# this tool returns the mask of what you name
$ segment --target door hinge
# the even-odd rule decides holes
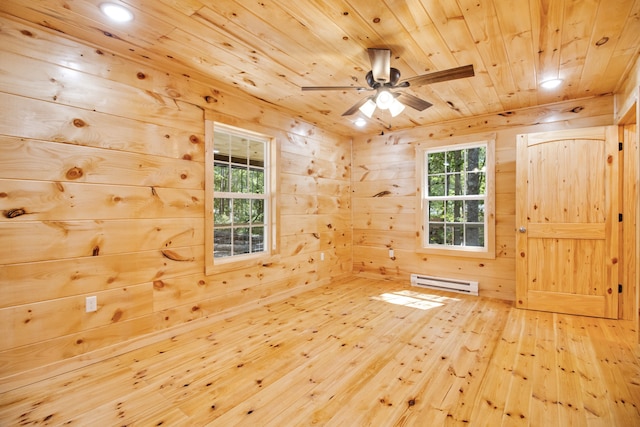
[[[623,286],[622,284],[618,284],[618,293],[622,293]]]
[[[619,213],[618,217],[618,221],[621,222],[623,222],[623,214],[621,213]]]
[[[619,151],[623,151],[623,142],[619,142],[618,149],[619,147]]]

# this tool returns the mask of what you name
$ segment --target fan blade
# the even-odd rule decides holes
[[[401,102],[406,105],[418,111],[422,111],[432,106],[432,104],[419,98],[409,94],[405,93],[400,93],[397,98]]]
[[[474,72],[473,65],[460,66],[462,67],[453,68],[428,74],[412,77],[407,79],[402,83],[407,82],[413,86],[429,84],[441,82],[474,76]]]
[[[316,87],[301,87],[302,92],[303,91],[313,91],[336,90],[359,90],[357,91],[371,90],[371,89],[363,87],[349,86],[318,86]]]
[[[368,100],[372,98],[373,97],[365,97],[342,114],[342,116],[348,116],[353,114],[357,112],[361,106],[365,104]]]
[[[389,49],[381,49],[369,48],[368,50],[369,58],[371,63],[372,71],[373,76],[375,81],[381,83],[386,83],[390,81],[390,59],[391,53]]]

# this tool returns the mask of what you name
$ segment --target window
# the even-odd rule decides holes
[[[422,228],[420,247],[428,251],[454,251],[459,255],[493,257],[494,244],[493,179],[493,140],[461,145],[457,144],[445,147],[419,148],[422,200],[420,212],[420,221]]]
[[[273,191],[274,181],[271,177],[271,139],[263,135],[216,123],[208,124],[207,129],[208,148],[207,165],[209,175],[207,179],[208,217],[210,233],[206,236],[212,244],[207,249],[208,266],[218,263],[240,260],[250,257],[269,255],[273,244],[272,208],[271,195]]]

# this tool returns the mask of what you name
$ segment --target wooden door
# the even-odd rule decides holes
[[[618,310],[618,153],[617,130],[614,126],[519,135],[517,143],[516,204],[516,306],[520,308],[611,318],[617,318]]]

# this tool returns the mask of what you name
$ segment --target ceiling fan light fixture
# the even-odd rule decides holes
[[[392,105],[395,100],[395,98],[392,93],[386,90],[381,90],[378,94],[376,98],[376,103],[377,107],[383,110],[387,109]]]
[[[99,7],[103,14],[112,20],[116,22],[122,23],[132,21],[134,16],[132,12],[126,8],[118,4],[112,3],[102,3]]]
[[[371,118],[376,108],[376,103],[370,99],[368,99],[359,109],[361,112],[369,118]]]
[[[404,104],[403,104],[395,98],[394,98],[389,108],[389,111],[392,117],[395,117],[401,113],[405,108]]]

